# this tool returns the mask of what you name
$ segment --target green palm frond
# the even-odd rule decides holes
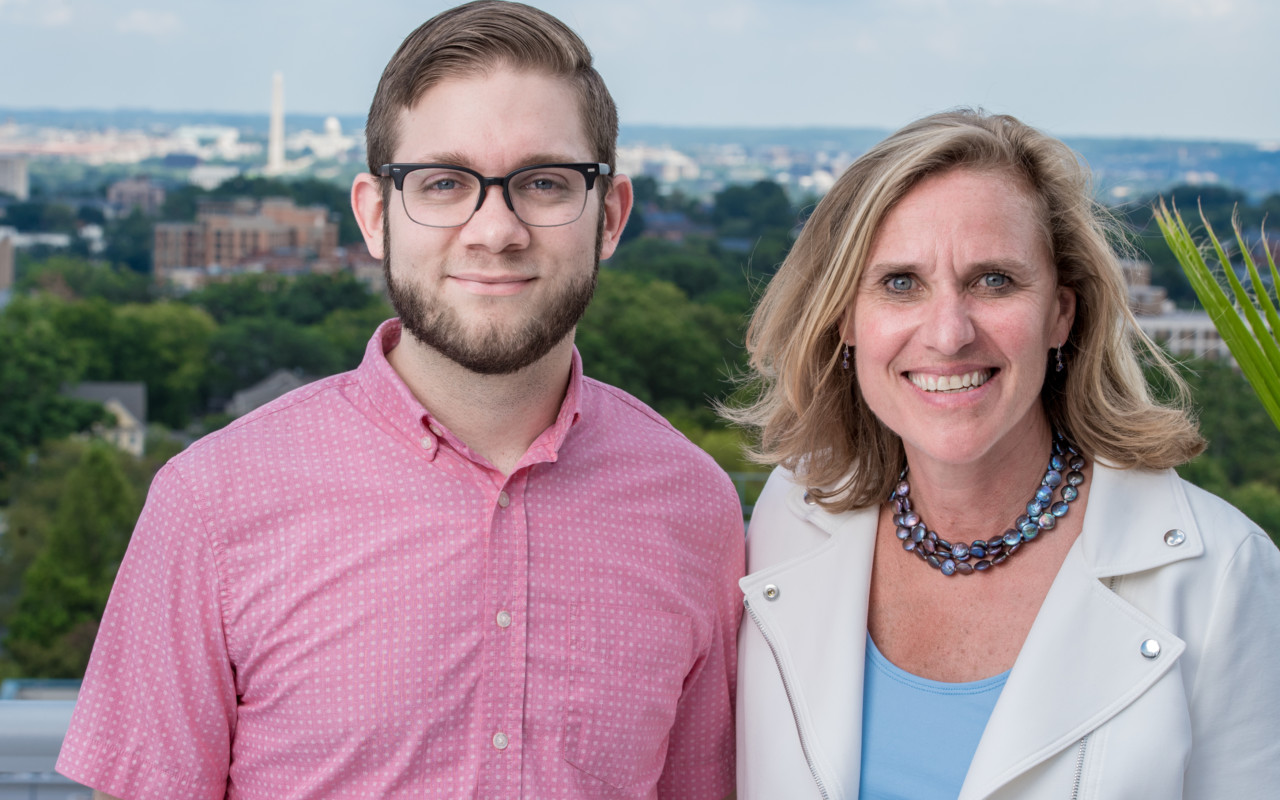
[[[1215,257],[1230,291],[1230,295],[1205,258],[1205,253],[1188,228],[1176,208],[1171,213],[1162,200],[1155,212],[1155,219],[1168,245],[1181,265],[1200,301],[1275,424],[1280,428],[1280,311],[1280,296],[1272,297],[1280,288],[1280,277],[1273,254],[1262,238],[1270,271],[1271,288],[1269,292],[1243,238],[1238,220],[1233,223],[1235,238],[1247,272],[1252,293],[1243,285],[1221,243],[1202,213],[1201,218]]]

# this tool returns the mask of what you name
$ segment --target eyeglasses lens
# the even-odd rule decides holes
[[[565,225],[579,218],[585,206],[587,192],[586,177],[577,170],[552,167],[540,167],[516,171],[507,178],[507,191],[516,216],[527,225],[541,227]],[[403,186],[404,209],[412,220],[423,225],[437,227],[453,227],[465,224],[475,212],[482,187],[479,177],[466,172],[440,167],[413,170],[405,176]]]

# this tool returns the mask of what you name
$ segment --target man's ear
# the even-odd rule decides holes
[[[386,255],[383,251],[383,217],[384,213],[383,190],[380,179],[369,173],[359,173],[354,180],[351,192],[351,203],[353,212],[369,252],[375,259],[382,259]]]
[[[634,201],[633,187],[629,178],[624,175],[618,175],[612,178],[612,184],[604,200],[603,211],[604,217],[602,230],[600,259],[607,259],[614,253],[619,243]]]

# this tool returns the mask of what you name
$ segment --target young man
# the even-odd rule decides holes
[[[598,261],[616,248],[633,200],[629,181],[613,173],[617,113],[583,43],[556,19],[524,5],[485,1],[446,11],[409,36],[386,69],[372,105],[367,132],[370,173],[356,178],[351,199],[370,251],[382,257],[398,318],[378,328],[358,369],[300,389],[193,445],[159,473],[119,574],[59,763],[64,775],[120,798],[723,797],[733,790],[732,702],[744,539],[736,494],[714,463],[636,399],[583,376],[572,335],[594,287]]]

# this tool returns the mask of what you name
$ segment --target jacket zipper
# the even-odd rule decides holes
[[[749,615],[764,639],[774,658],[793,717],[800,745],[809,770],[823,800],[829,800],[829,795],[811,757],[809,746],[801,726],[799,716],[797,712],[792,688],[782,664],[777,648],[761,623],[760,618],[752,608],[748,599],[744,597],[744,605]]]
[[[1087,743],[1091,734],[1086,734],[1080,741],[1077,756],[1074,778],[1073,788],[1070,796],[1071,800],[1078,800],[1081,788],[1086,753]]]

